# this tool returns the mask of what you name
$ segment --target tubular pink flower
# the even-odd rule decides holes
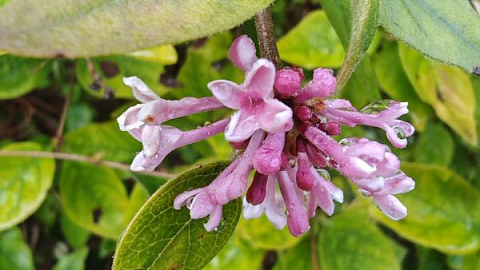
[[[306,191],[310,191],[314,184],[314,177],[310,169],[311,168],[311,164],[308,158],[306,151],[306,146],[304,140],[297,140],[297,146],[298,154],[297,159],[298,167],[296,173],[296,180],[297,186],[301,189]]]
[[[267,180],[266,187],[266,195],[265,199],[262,204],[257,205],[253,205],[245,201],[244,202],[244,206],[243,215],[245,219],[257,218],[261,216],[264,211],[269,220],[273,223],[275,227],[279,229],[283,229],[287,223],[287,217],[284,210],[285,204],[283,200],[281,195],[277,193],[275,189],[276,177],[275,175],[270,175]]]
[[[197,219],[210,215],[209,221],[205,226],[208,231],[215,229],[219,224],[221,217],[221,207],[230,201],[239,198],[244,193],[248,183],[248,176],[253,167],[252,164],[253,155],[260,145],[264,137],[264,132],[258,130],[252,137],[243,155],[237,159],[209,185],[203,188],[181,194],[175,199],[174,205],[175,209],[179,209],[182,205],[187,205],[191,199],[190,210],[190,215],[192,219]]]
[[[330,69],[315,69],[314,72],[313,80],[309,82],[306,86],[301,89],[295,97],[294,100],[295,103],[302,103],[306,101],[316,97],[323,98],[333,95],[335,91],[336,83],[336,79],[333,75],[333,71]]]
[[[287,211],[287,223],[290,231],[293,236],[299,236],[308,231],[310,227],[308,221],[306,211],[303,205],[304,202],[299,200],[295,186],[287,171],[281,171],[276,174],[280,189]]]
[[[142,142],[144,146],[144,150],[137,154],[131,165],[131,169],[134,171],[153,171],[163,160],[170,152],[180,147],[200,141],[217,134],[223,131],[228,123],[229,119],[224,119],[208,126],[185,132],[183,132],[176,128],[168,126],[145,126],[143,129],[142,138]]]
[[[390,101],[387,108],[375,114],[368,114],[357,111],[347,100],[335,100],[329,101],[325,101],[326,105],[325,116],[339,123],[352,127],[359,125],[366,125],[384,129],[387,135],[388,140],[397,148],[404,148],[407,144],[407,138],[413,135],[415,130],[413,126],[407,122],[396,119],[409,112],[407,107],[409,103],[403,102]]]
[[[256,170],[261,173],[267,175],[275,173],[280,170],[282,163],[282,158],[283,150],[285,143],[285,132],[280,132],[278,133],[271,133],[267,135],[261,146],[255,153],[253,161],[253,165]]]
[[[314,177],[315,181],[309,196],[307,212],[309,217],[314,217],[316,208],[319,207],[328,215],[330,216],[333,214],[335,206],[333,200],[343,203],[343,192],[331,182],[326,180],[313,168],[311,168],[311,173]]]

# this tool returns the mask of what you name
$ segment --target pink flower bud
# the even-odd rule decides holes
[[[253,180],[251,185],[250,186],[247,191],[246,198],[247,202],[248,202],[253,205],[257,205],[262,203],[264,200],[266,196],[266,188],[268,176],[260,173],[256,172]]]
[[[325,130],[328,135],[340,135],[341,133],[341,128],[340,124],[334,121],[329,121],[325,126]]]
[[[277,71],[275,78],[274,86],[280,98],[286,99],[291,97],[299,90],[300,90],[302,79],[298,71],[288,68],[284,68],[284,69]]]
[[[311,109],[306,106],[300,106],[296,109],[295,113],[297,117],[300,121],[307,121],[311,119],[312,117],[312,113]]]

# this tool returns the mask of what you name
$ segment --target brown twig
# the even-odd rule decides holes
[[[272,62],[275,66],[278,71],[282,66],[277,47],[276,42],[275,36],[273,30],[273,23],[272,18],[268,7],[258,13],[255,18],[256,24],[256,29],[261,55],[262,57],[267,59]]]
[[[56,152],[36,151],[0,151],[0,156],[17,157],[43,158],[52,158],[62,160],[66,160],[79,162],[88,163],[100,166],[104,166],[121,170],[126,171],[131,171],[129,166],[121,163],[110,161],[98,160],[98,158],[86,156],[75,154]],[[166,172],[156,171],[151,172],[138,172],[138,173],[157,177],[168,178],[173,178],[175,175]]]
[[[55,145],[55,150],[56,152],[60,151],[62,144],[65,125],[66,120],[70,104],[71,98],[73,91],[73,87],[75,78],[76,77],[72,76],[68,90],[68,92],[65,98],[64,104],[62,110],[61,116],[59,122],[55,136],[53,139],[54,147]]]

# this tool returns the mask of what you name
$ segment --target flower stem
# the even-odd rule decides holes
[[[275,66],[278,71],[282,66],[277,47],[276,42],[275,36],[273,30],[273,23],[272,18],[268,7],[258,13],[255,17],[256,25],[256,29],[261,55],[262,57],[267,59],[272,62]]]

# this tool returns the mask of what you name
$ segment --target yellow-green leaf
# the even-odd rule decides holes
[[[34,270],[33,257],[31,251],[29,247],[25,242],[23,238],[22,232],[17,228],[13,228],[6,231],[0,232],[0,265],[1,269],[10,270]]]
[[[278,41],[278,47],[279,53],[282,59],[292,64],[301,66],[308,69],[312,69],[320,67],[326,67],[333,68],[340,67],[343,61],[345,54],[341,43],[327,17],[324,11],[315,11],[310,13],[296,26]]]
[[[47,57],[61,56],[72,57],[83,57],[135,51],[163,44],[183,42],[189,40],[206,36],[235,27],[269,5],[274,0],[210,0],[200,2],[196,0],[169,0],[157,1],[153,0],[125,1],[98,0],[76,1],[58,0],[54,2],[37,0],[17,0],[8,2],[0,8],[0,50],[18,54]]]
[[[404,172],[416,181],[416,186],[414,190],[406,194],[398,195],[398,198],[408,207],[408,215],[405,219],[398,221],[392,221],[377,209],[372,212],[374,217],[403,237],[415,243],[442,251],[449,254],[465,254],[473,252],[480,248],[480,214],[478,210],[480,206],[480,192],[469,184],[465,179],[444,167],[433,165],[409,163],[402,166]]]
[[[52,184],[55,170],[55,163],[53,159],[47,158],[42,159],[25,157],[0,157],[0,230],[11,227],[23,221],[36,211],[44,200]],[[7,151],[38,151],[43,149],[39,144],[31,142],[25,142],[23,143],[17,143],[8,145],[1,149]]]
[[[475,118],[475,96],[471,80],[469,76],[459,68],[452,67],[426,59],[418,52],[409,48],[404,45],[399,46],[400,57],[408,77],[421,99],[433,107],[438,117],[454,130],[466,141],[475,147],[477,143],[477,136]]]

